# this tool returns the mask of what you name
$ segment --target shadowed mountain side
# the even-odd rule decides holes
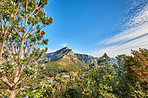
[[[98,57],[94,57],[90,55],[85,54],[81,54],[75,53],[75,54],[79,60],[83,62],[84,63],[89,65],[94,63],[96,66],[97,64]]]

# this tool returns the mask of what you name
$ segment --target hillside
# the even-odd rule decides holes
[[[75,53],[75,54],[79,60],[88,65],[92,64],[93,62],[96,66],[97,64],[98,57],[94,57],[90,55],[85,54],[81,54]]]
[[[81,68],[88,66],[88,65],[80,61],[72,50],[72,49],[67,48],[69,47],[65,47],[61,49],[56,51],[57,52],[53,52],[45,55],[44,57],[45,57],[49,58],[51,62],[50,63],[46,65],[46,70],[48,70],[48,73],[50,69],[50,75],[52,71],[57,72],[66,72],[73,71],[77,71]]]
[[[71,52],[70,54],[73,56],[72,59],[79,60],[84,63],[88,65],[93,64],[91,63],[97,64],[98,57],[94,57],[90,55],[84,54],[74,53],[71,48],[70,50],[68,47],[65,47],[61,49],[56,51],[56,52],[49,53],[44,56],[45,57],[50,58],[51,63],[53,61],[55,61],[63,57],[66,53]]]

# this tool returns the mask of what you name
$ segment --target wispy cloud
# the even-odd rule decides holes
[[[49,48],[48,49],[46,53],[49,53],[57,51]],[[41,50],[46,48],[44,47],[45,48],[41,48]]]
[[[67,45],[67,43],[63,44],[61,44],[61,46],[66,47]]]
[[[129,50],[133,49],[138,50],[138,48],[148,48],[148,5],[146,5],[146,6],[142,8],[139,12],[135,12],[137,13],[133,15],[135,16],[130,17],[128,23],[127,21],[124,25],[129,28],[125,30],[121,32],[120,32],[114,36],[110,38],[104,40],[98,43],[101,44],[106,45],[107,47],[100,49],[92,53],[95,56],[100,56],[104,54],[105,53],[107,53],[109,56],[114,57],[120,54],[126,54],[128,55],[132,52]]]

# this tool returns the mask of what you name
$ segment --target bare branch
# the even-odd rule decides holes
[[[16,81],[16,85],[19,81],[21,82],[20,78],[22,75],[24,69],[24,65],[22,65],[20,70],[19,73],[18,77],[18,81]]]
[[[32,1],[30,0],[27,2],[30,3]]]

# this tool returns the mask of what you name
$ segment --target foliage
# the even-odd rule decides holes
[[[139,49],[139,51],[133,51],[132,49],[132,52],[133,56],[126,56],[125,61],[125,66],[129,73],[132,77],[134,79],[135,81],[135,79],[139,81],[140,79],[140,82],[144,82],[148,83],[148,50],[146,49]]]
[[[66,73],[67,73],[71,71],[77,72],[80,68],[86,67],[89,65],[82,63],[82,62],[78,60],[74,61],[70,59],[66,59],[62,58],[55,61],[53,61],[51,62],[46,64],[45,69],[44,71],[43,69],[43,73],[51,77],[51,76],[55,76],[59,73],[65,72]]]
[[[143,90],[148,93],[148,50],[146,49],[139,49],[139,51],[136,51],[132,50],[132,52],[133,56],[126,56],[125,59],[125,64],[124,64],[126,68],[126,70],[127,70],[130,77],[133,81],[132,82],[136,83],[134,84],[139,83],[141,83],[138,85],[141,85]]]
[[[68,98],[81,98],[82,97],[80,91],[79,91],[76,89],[72,88],[68,88],[63,94],[63,97]]]
[[[130,57],[128,56],[123,55],[119,55],[116,57],[118,61],[118,65],[114,64],[113,66],[109,66],[108,64],[100,67],[96,67],[92,66],[87,68],[84,68],[77,72],[62,73],[58,73],[55,77],[45,78],[44,81],[44,85],[39,84],[44,80],[40,78],[45,74],[39,75],[40,76],[39,80],[35,79],[35,83],[39,83],[38,85],[33,83],[35,85],[33,86],[29,86],[32,88],[27,88],[21,91],[21,93],[23,94],[17,96],[20,97],[26,97],[24,96],[33,97],[41,97],[50,98],[48,97],[55,98],[144,98],[148,97],[147,92],[143,90],[148,85],[146,84],[141,83],[141,81],[135,81],[131,76],[131,75],[124,65],[127,64],[126,59],[126,57]],[[24,93],[22,93],[22,92],[26,92]]]
[[[84,67],[83,63],[79,62],[72,63],[68,61],[64,63],[68,63],[70,67],[63,65],[63,67],[59,69],[59,63],[63,63],[63,60],[56,62],[49,62],[50,69],[47,68],[49,60],[45,59],[45,61],[40,61],[44,54],[47,50],[47,48],[42,50],[37,46],[43,45],[47,45],[48,39],[43,39],[46,31],[42,31],[43,28],[52,23],[53,17],[47,17],[44,9],[43,8],[47,3],[48,0],[1,0],[0,3],[0,76],[0,97],[8,97],[12,98],[17,97],[43,97],[47,98],[51,97],[56,98],[63,98],[61,97],[70,98],[95,98],[99,97],[112,98],[128,98],[141,98],[148,97],[148,49],[139,49],[139,51],[132,51],[133,56],[119,55],[115,58],[118,60],[118,64],[113,64],[113,66],[109,65],[110,57],[106,53],[98,59],[98,63],[99,67],[95,68],[94,63],[87,68],[82,68]],[[81,70],[79,71],[77,70],[80,68],[73,65],[80,65]],[[47,76],[55,76],[51,78],[52,82],[49,82],[50,78]],[[46,65],[46,69],[44,69],[44,63],[48,63]],[[55,65],[50,67],[50,64]],[[74,70],[76,72],[70,72]]]
[[[42,31],[43,28],[52,23],[53,19],[52,17],[47,17],[45,12],[44,7],[48,2],[47,1],[49,0],[1,0],[0,3],[0,75],[0,79],[3,83],[7,85],[7,90],[6,89],[1,87],[2,91],[6,90],[7,95],[5,95],[11,97],[9,98],[14,98],[17,92],[18,94],[19,90],[19,89],[24,87],[25,81],[35,77],[37,73],[38,69],[43,68],[43,66],[39,66],[40,58],[42,58],[45,53],[47,50],[47,48],[42,50],[38,47],[42,45],[47,45],[48,39],[43,39],[44,35],[45,35],[45,31]],[[7,91],[10,92],[11,93],[7,93]]]
[[[108,61],[110,61],[110,58],[105,52],[104,55],[98,59],[98,65],[102,66],[107,65],[108,65]]]
[[[38,84],[37,89],[31,88],[26,89],[21,91],[21,93],[17,95],[18,98],[23,97],[27,97],[28,96],[30,98],[31,97],[32,98],[36,97],[49,98],[52,96],[52,88],[48,86],[44,85],[46,86],[40,85],[39,86]]]
[[[54,97],[58,97],[75,98],[94,98],[98,97],[103,98],[101,97],[114,98],[127,98],[125,97],[134,98],[138,98],[142,97],[142,98],[147,96],[147,92],[143,91],[143,86],[139,83],[141,82],[135,82],[131,77],[128,71],[128,70],[125,69],[124,64],[126,63],[124,59],[127,56],[123,55],[119,55],[116,57],[118,61],[118,65],[114,64],[113,66],[109,66],[108,63],[103,63],[108,65],[103,65],[103,67],[98,67],[96,68],[92,66],[88,68],[84,68],[78,72],[68,74],[60,74],[56,77],[55,78],[53,84],[53,93]],[[105,60],[106,62],[108,61],[106,60]]]

